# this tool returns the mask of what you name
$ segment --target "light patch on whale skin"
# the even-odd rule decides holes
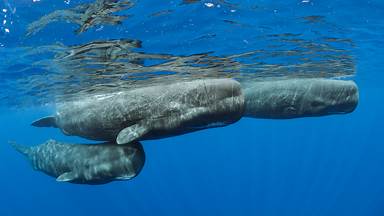
[[[99,173],[101,171],[110,171],[112,169],[112,165],[109,163],[103,163],[101,164],[100,164],[96,167],[95,168],[96,173]]]
[[[94,97],[95,99],[100,101],[103,100],[110,98],[112,98],[118,95],[122,95],[124,93],[122,92],[116,92],[108,94],[103,94],[95,95]]]

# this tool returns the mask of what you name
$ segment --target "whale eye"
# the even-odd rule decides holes
[[[297,112],[296,108],[295,108],[291,106],[290,107],[286,107],[284,110],[284,113],[289,114],[295,114]]]
[[[316,100],[311,102],[311,106],[314,107],[322,106],[324,104],[320,101]]]

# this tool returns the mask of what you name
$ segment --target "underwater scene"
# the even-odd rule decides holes
[[[71,216],[84,215],[187,215],[328,216],[384,216],[384,92],[382,68],[384,60],[384,0],[295,0],[291,1],[241,0],[179,0],[167,1],[133,0],[0,0],[0,188],[0,216],[39,215]]]

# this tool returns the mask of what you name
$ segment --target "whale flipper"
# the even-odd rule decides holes
[[[142,123],[138,123],[136,124],[131,126],[123,129],[123,130],[120,131],[116,139],[116,143],[119,144],[127,144],[143,136],[149,132],[149,128],[147,125],[147,124]]]
[[[56,120],[57,119],[53,116],[46,116],[48,117],[44,117],[33,122],[31,125],[37,127],[57,127]]]
[[[192,120],[197,117],[206,113],[210,110],[205,107],[200,107],[196,108],[191,108],[184,114],[170,115],[166,116],[158,117],[154,119],[147,119],[143,120],[138,123],[124,129],[120,131],[117,137],[116,142],[118,144],[127,144],[133,141],[137,140],[141,138],[145,135],[153,130],[161,129],[165,129],[166,126],[168,130],[174,129],[187,122]]]
[[[72,171],[70,172],[66,172],[62,174],[56,178],[56,181],[61,182],[67,182],[72,181],[76,179],[77,179],[78,175],[74,172]]]

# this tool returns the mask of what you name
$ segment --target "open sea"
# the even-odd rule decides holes
[[[277,0],[273,1],[261,0],[141,0],[129,1],[129,6],[117,6],[124,0],[108,0],[117,7],[106,10],[96,7],[99,0],[0,0],[0,216],[36,215],[40,216],[121,215],[133,216],[210,215],[305,216],[384,216],[384,87],[383,83],[384,41],[384,0]],[[225,127],[214,128],[162,139],[142,141],[146,156],[145,164],[140,174],[131,180],[113,182],[101,185],[84,185],[59,182],[43,173],[34,171],[26,159],[7,143],[11,141],[30,146],[37,145],[51,139],[73,143],[97,143],[74,136],[66,136],[59,129],[31,127],[31,122],[53,113],[55,102],[68,100],[90,94],[107,93],[119,90],[151,85],[157,82],[174,82],[184,78],[231,77],[241,82],[251,80],[266,80],[278,78],[318,77],[355,81],[359,88],[359,104],[354,112],[347,114],[281,120],[246,118]],[[121,20],[112,23],[108,16]],[[96,44],[104,44],[103,51]]]

